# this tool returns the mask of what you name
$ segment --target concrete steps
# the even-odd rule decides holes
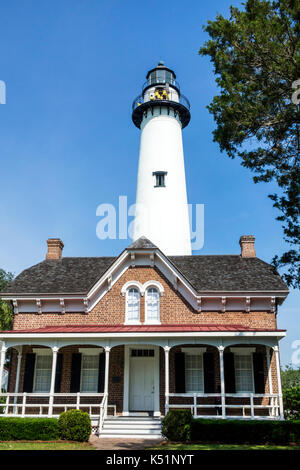
[[[161,419],[157,417],[132,416],[128,417],[108,417],[104,422],[103,428],[98,438],[120,438],[153,439],[157,439],[161,438]]]

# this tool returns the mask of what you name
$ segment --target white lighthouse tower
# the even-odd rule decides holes
[[[188,100],[181,94],[175,73],[160,61],[158,66],[148,72],[146,76],[147,80],[143,86],[141,95],[136,98],[133,104],[132,118],[134,123],[141,131],[139,162],[137,184],[136,209],[133,237],[134,241],[143,235],[155,244],[167,255],[191,255],[191,246],[183,150],[182,137],[182,129],[187,126],[190,120],[190,106]]]

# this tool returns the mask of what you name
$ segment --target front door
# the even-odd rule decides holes
[[[129,390],[129,411],[154,411],[154,350],[132,349],[130,356]]]

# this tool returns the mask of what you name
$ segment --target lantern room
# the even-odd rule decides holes
[[[164,65],[164,62],[160,61],[157,66],[149,71],[146,76],[147,81],[143,85],[141,94],[134,100],[132,108],[133,112],[132,117],[134,123],[139,129],[145,112],[150,111],[152,113],[155,107],[159,106],[160,114],[169,113],[170,112],[179,116],[182,128],[186,127],[190,120],[190,104],[186,97],[181,94],[179,85],[176,79],[175,73],[169,68]]]

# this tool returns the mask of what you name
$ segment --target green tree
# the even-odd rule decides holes
[[[288,419],[295,420],[299,420],[300,418],[300,386],[295,386],[297,387],[287,388],[283,389],[283,402],[285,418]]]
[[[12,306],[8,303],[4,301],[0,298],[0,330],[4,330],[9,329],[12,327],[13,319],[13,313]],[[13,279],[13,274],[9,272],[7,272],[0,268],[0,292],[4,289],[7,284]]]
[[[284,389],[288,388],[299,387],[300,389],[300,367],[296,369],[295,369],[290,365],[286,365],[285,369],[281,370],[282,384],[282,388]]]
[[[295,81],[300,79],[300,0],[246,0],[243,11],[231,6],[229,20],[220,15],[203,27],[210,37],[200,49],[199,54],[203,56],[209,56],[213,65],[220,93],[214,97],[208,108],[214,117],[217,126],[213,133],[214,140],[230,158],[240,157],[243,166],[255,172],[254,183],[276,181],[279,191],[269,196],[281,214],[276,218],[282,222],[284,239],[291,247],[280,256],[276,255],[272,261],[275,267],[284,269],[283,277],[289,286],[296,287],[300,286],[300,254],[299,250],[300,228],[299,224],[300,202],[300,167],[299,163],[300,145],[300,106],[297,104],[300,98]]]

